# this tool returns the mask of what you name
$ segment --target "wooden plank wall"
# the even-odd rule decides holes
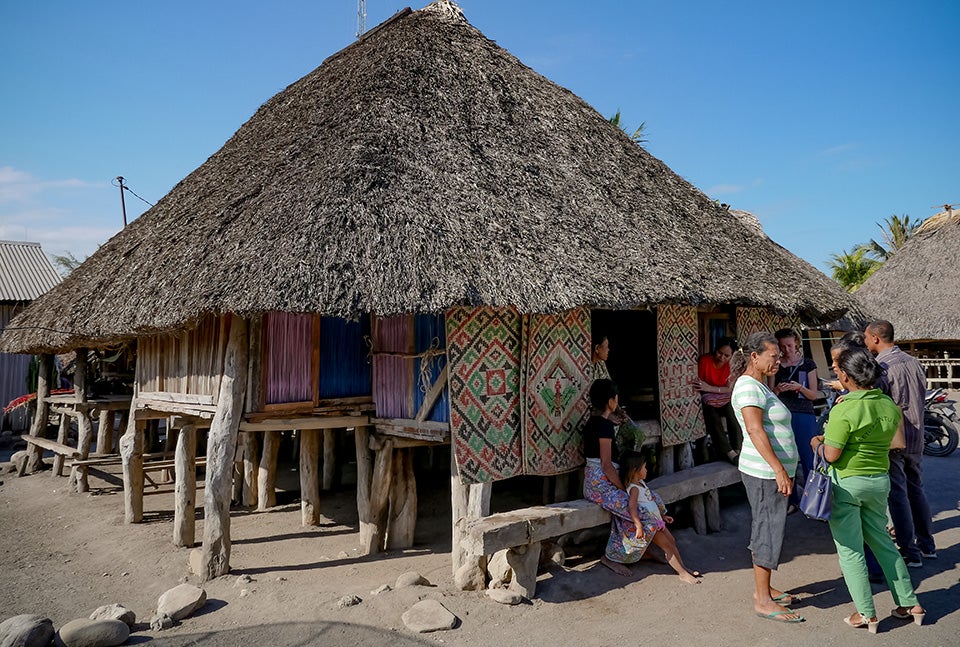
[[[136,372],[136,392],[166,392],[216,396],[219,390],[229,329],[229,318],[211,315],[202,319],[196,327],[177,334],[143,337],[138,340]]]

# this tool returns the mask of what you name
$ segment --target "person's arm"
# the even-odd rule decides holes
[[[599,442],[600,458],[602,471],[609,481],[619,489],[623,490],[624,486],[621,482],[617,469],[613,467],[612,454],[612,447],[613,443],[612,439],[606,438],[600,438]]]
[[[827,422],[824,434],[812,438],[810,442],[811,448],[816,455],[819,446],[824,444],[824,459],[831,464],[838,460],[849,437],[851,425],[842,414],[843,408],[834,407],[830,417]]]
[[[784,496],[788,496],[792,489],[792,479],[778,458],[763,427],[763,411],[760,407],[746,406],[741,409],[745,427],[752,443],[758,452],[775,472],[779,492]]]
[[[631,488],[629,492],[629,503],[628,507],[630,515],[635,527],[635,538],[641,538],[644,534],[642,522],[640,518],[638,502],[639,496],[639,492],[638,488]]]

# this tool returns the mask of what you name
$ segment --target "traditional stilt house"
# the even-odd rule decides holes
[[[44,353],[125,341],[137,343],[137,387],[123,446],[128,521],[140,518],[143,423],[152,416],[176,416],[180,475],[191,473],[195,430],[207,428],[204,551],[204,575],[220,575],[229,568],[229,515],[235,457],[242,456],[246,503],[269,504],[277,431],[299,431],[304,523],[315,523],[318,431],[355,428],[361,542],[367,551],[410,544],[417,510],[411,449],[424,444],[453,443],[451,472],[455,563],[460,519],[489,510],[490,482],[521,474],[564,474],[580,465],[579,426],[586,413],[591,325],[600,321],[623,346],[623,357],[643,356],[637,393],[662,428],[662,442],[670,451],[703,434],[698,399],[689,384],[703,340],[720,327],[743,334],[788,320],[833,321],[847,309],[848,297],[830,280],[714,203],[572,94],[534,72],[471,26],[453,4],[442,0],[418,11],[403,10],[265,103],[229,141],[152,208],[99,249],[59,287],[25,312],[1,342],[10,350]],[[190,479],[178,477],[178,542],[193,543]]]
[[[960,212],[947,204],[944,211],[924,221],[916,233],[857,290],[856,297],[868,310],[893,323],[897,343],[914,354],[926,367],[929,388],[941,387],[951,389],[960,389],[960,256]]]

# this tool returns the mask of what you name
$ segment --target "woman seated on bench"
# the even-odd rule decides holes
[[[613,462],[615,427],[611,419],[619,404],[617,388],[611,380],[599,379],[594,381],[590,389],[590,400],[594,410],[583,431],[585,463],[584,498],[600,506],[611,513],[611,533],[601,563],[620,575],[629,576],[632,571],[625,565],[639,561],[664,524],[659,516],[653,517],[650,510],[642,508],[638,511],[642,528],[638,529],[631,515],[630,498],[618,473],[618,465]],[[696,575],[689,574],[691,580],[696,580]]]

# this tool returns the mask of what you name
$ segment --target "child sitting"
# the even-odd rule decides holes
[[[673,518],[666,514],[666,508],[658,495],[649,489],[645,482],[647,474],[645,457],[638,452],[629,451],[620,456],[620,480],[625,484],[629,498],[629,512],[636,529],[636,538],[640,539],[647,533],[653,533],[652,542],[663,550],[667,563],[673,568],[684,582],[695,584],[701,583],[699,572],[687,570],[682,561],[672,533],[666,527],[666,523],[673,523]]]

